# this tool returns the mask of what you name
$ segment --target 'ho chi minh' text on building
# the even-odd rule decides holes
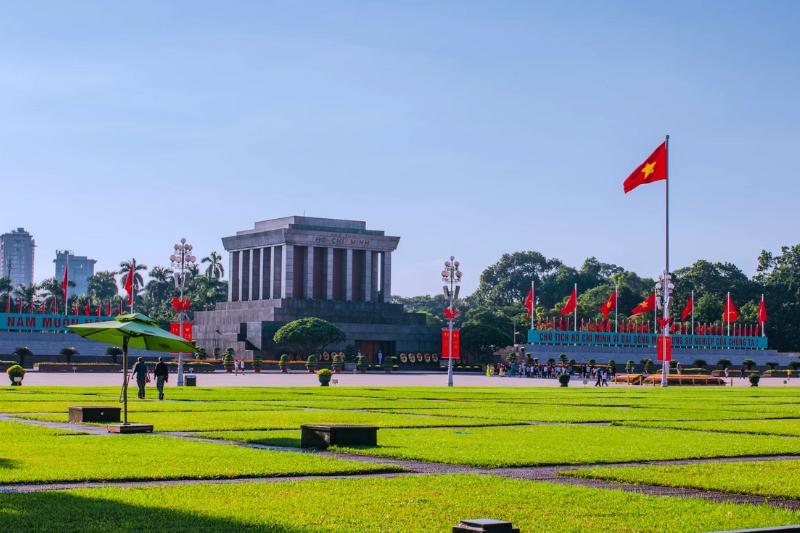
[[[403,352],[439,352],[440,328],[427,326],[424,314],[405,312],[402,305],[390,303],[392,266],[392,256],[401,238],[386,235],[383,231],[368,229],[363,221],[292,216],[256,222],[254,227],[221,239],[229,257],[228,269],[229,289],[227,301],[218,303],[213,311],[195,312],[194,337],[200,346],[217,353],[231,346],[240,357],[257,353],[270,356],[278,354],[279,349],[272,341],[274,333],[284,324],[296,319],[312,316],[331,321],[347,334],[345,342],[326,347],[327,350],[342,350],[349,346],[376,362],[378,350],[387,355]]]

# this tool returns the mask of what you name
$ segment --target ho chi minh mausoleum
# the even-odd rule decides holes
[[[293,216],[256,222],[254,227],[221,239],[229,257],[229,291],[227,301],[217,304],[215,310],[195,313],[194,336],[198,344],[216,352],[232,347],[239,355],[278,355],[278,349],[272,340],[274,334],[284,323],[311,316],[331,321],[346,333],[346,342],[325,349],[338,350],[351,346],[376,362],[379,349],[384,354],[439,351],[440,329],[427,326],[425,315],[405,312],[402,305],[390,303],[392,255],[401,238],[387,235],[382,231],[366,229],[366,222],[357,221]]]

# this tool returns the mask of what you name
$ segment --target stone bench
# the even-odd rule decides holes
[[[74,406],[69,408],[69,423],[108,422],[120,422],[121,408],[117,407],[101,406]]]
[[[377,427],[373,426],[334,424],[306,424],[301,426],[301,448],[326,448],[333,445],[346,446],[354,445],[369,446],[377,446]]]
[[[520,529],[513,527],[512,522],[492,519],[473,519],[469,520],[462,520],[460,524],[452,528],[452,533],[520,533]]]

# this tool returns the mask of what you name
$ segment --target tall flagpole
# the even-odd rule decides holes
[[[761,335],[762,337],[765,336],[764,328],[764,324],[765,324],[760,318],[760,312],[759,315],[759,320],[761,328]],[[761,297],[761,302],[763,306],[764,300],[764,295],[762,292]]]
[[[727,322],[727,326],[726,335],[730,337],[730,293],[728,290],[727,295],[726,302],[726,306],[725,321]]]
[[[663,317],[665,320],[663,331],[664,344],[663,349],[664,359],[662,367],[662,374],[661,387],[667,387],[668,383],[669,363],[666,359],[667,352],[667,348],[669,341],[669,328],[667,322],[669,315],[670,286],[669,269],[669,184],[670,180],[669,171],[669,135],[666,135],[665,141],[666,155],[666,170],[665,191],[665,267],[663,284]]]
[[[575,303],[574,312],[573,310],[574,316],[574,330],[577,331],[577,283],[574,284]]]
[[[618,284],[615,283],[615,333],[619,334],[618,333],[618,305],[619,301],[618,290]]]
[[[65,277],[67,281],[67,287],[62,287],[63,292],[65,299],[65,316],[69,316],[68,303],[68,290],[69,276],[68,272],[69,256],[69,252],[67,249],[65,252]]]
[[[691,302],[691,337],[692,341],[691,343],[691,347],[693,350],[694,337],[695,333],[694,322],[694,306],[695,304],[694,299],[695,297],[694,290],[692,290],[691,297],[692,301]]]
[[[531,284],[531,316],[530,314],[531,321],[531,325],[530,329],[534,329],[535,306],[536,302],[535,295],[535,281],[532,277]]]

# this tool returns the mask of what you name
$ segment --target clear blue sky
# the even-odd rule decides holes
[[[534,249],[576,265],[589,255],[654,277],[663,267],[663,187],[657,183],[623,196],[622,181],[670,132],[671,136],[672,265],[679,268],[699,258],[734,261],[750,275],[760,250],[800,242],[796,159],[800,138],[800,46],[797,38],[800,4],[796,2],[289,2],[9,2],[0,22],[0,131],[1,231],[24,225],[37,239],[36,279],[53,276],[54,250],[65,247],[98,259],[98,269],[114,268],[131,255],[149,265],[166,263],[173,243],[185,235],[201,255],[221,247],[220,237],[251,226],[257,220],[294,214],[361,219],[402,239],[393,263],[395,294],[438,293],[440,260],[453,253],[462,260],[466,290],[475,289],[480,271],[507,251]]]

